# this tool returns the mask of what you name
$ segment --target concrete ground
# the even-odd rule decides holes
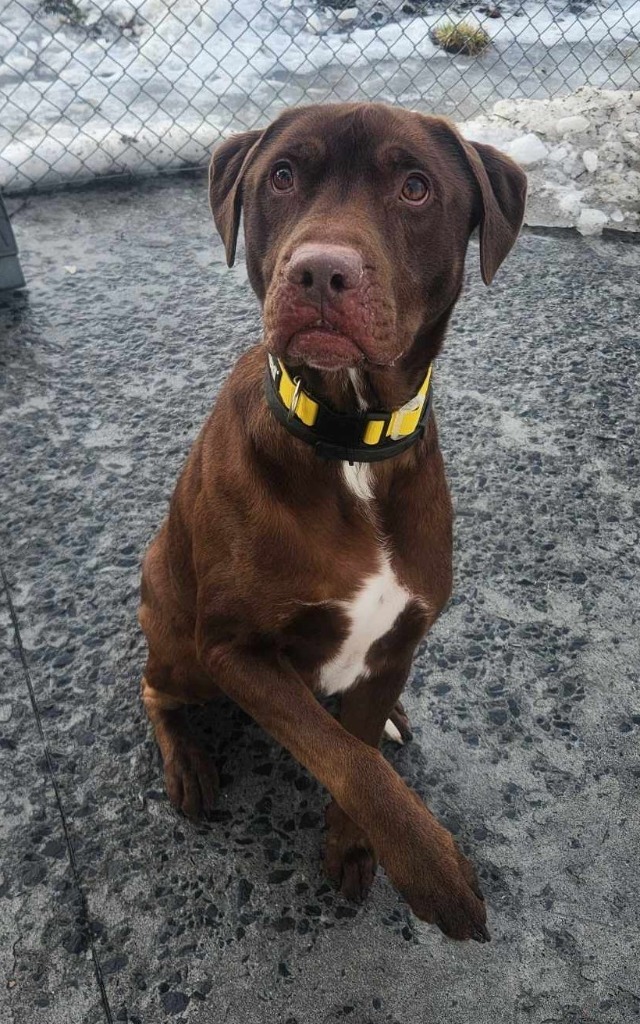
[[[638,697],[638,324],[640,245],[525,234],[490,290],[480,284],[476,245],[470,248],[467,289],[436,372],[436,406],[457,514],[455,597],[418,657],[407,697],[416,739],[403,749],[385,748],[392,762],[454,832],[479,868],[488,904],[493,943],[458,945],[416,920],[381,872],[366,906],[352,908],[324,882],[318,867],[326,796],[308,775],[242,714],[228,706],[215,719],[203,712],[194,724],[207,735],[224,784],[215,820],[198,828],[175,815],[164,796],[159,760],[137,696],[144,651],[136,620],[139,556],[163,516],[181,462],[231,363],[260,329],[243,267],[228,272],[208,215],[205,182],[201,177],[13,202],[14,222],[30,291],[0,303],[0,364],[4,397],[0,419],[1,504],[0,543],[6,577],[0,605],[0,837],[0,1020],[17,1024],[97,1024],[101,1022],[271,1024],[626,1024],[640,1017],[637,857],[640,708]]]

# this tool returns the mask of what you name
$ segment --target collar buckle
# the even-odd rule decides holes
[[[389,425],[387,429],[387,436],[393,440],[397,440],[406,435],[406,431],[404,421],[404,417],[413,413],[420,412],[426,400],[425,396],[418,394],[412,398],[403,405],[391,413]]]

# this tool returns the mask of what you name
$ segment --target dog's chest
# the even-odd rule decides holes
[[[339,602],[339,606],[349,622],[349,631],[337,654],[322,666],[319,678],[319,688],[326,694],[334,694],[348,689],[361,677],[368,675],[367,654],[374,643],[390,631],[401,613],[412,599],[412,595],[399,581],[393,569],[388,554],[381,545],[379,553],[379,570],[365,579],[351,600]],[[352,483],[345,472],[348,485],[356,497],[363,501],[370,500],[370,492],[366,478],[362,473]],[[353,471],[368,467],[352,467]]]

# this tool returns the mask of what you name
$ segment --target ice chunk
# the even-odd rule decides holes
[[[345,8],[337,13],[338,20],[344,23],[352,21],[356,19],[359,12],[358,7],[353,7]]]
[[[480,119],[460,123],[458,127],[462,135],[469,140],[492,145],[499,149],[506,151],[510,142],[517,138],[522,133],[510,126],[486,124]]]
[[[571,115],[559,119],[556,123],[557,131],[561,134],[571,134],[585,131],[589,128],[590,124],[589,120],[584,115]]]
[[[607,214],[600,210],[588,207],[584,207],[581,211],[577,224],[578,231],[583,235],[593,235],[600,234],[608,219]]]
[[[549,158],[553,163],[558,163],[564,160],[568,155],[568,151],[566,147],[561,145],[553,148],[549,153]]]
[[[311,32],[318,35],[324,31],[325,27],[325,23],[316,12],[313,12],[307,20],[307,29]]]
[[[523,166],[532,166],[540,162],[545,159],[548,153],[547,146],[532,132],[512,141],[508,146],[508,153],[512,158]]]
[[[597,170],[599,160],[597,152],[594,150],[585,150],[583,153],[583,162],[588,172],[593,173]]]
[[[582,194],[583,193],[575,191],[577,192],[568,192],[563,195],[561,195],[558,201],[558,208],[564,213],[572,217],[577,217],[580,211]]]
[[[574,177],[576,170],[576,152],[570,152],[568,156],[563,165],[563,170],[565,174],[569,177]]]
[[[624,215],[622,211],[618,208],[611,213],[610,218],[613,222],[618,223],[622,223],[624,220]]]

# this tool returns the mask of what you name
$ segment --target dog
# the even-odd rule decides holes
[[[410,729],[399,699],[417,646],[449,600],[452,583],[452,511],[432,406],[432,369],[461,289],[469,236],[479,227],[480,270],[487,285],[515,243],[524,215],[526,177],[517,165],[489,145],[465,141],[447,120],[381,104],[355,103],[288,109],[267,127],[231,136],[212,154],[209,202],[231,266],[243,215],[248,276],[263,310],[264,338],[242,355],[224,384],[180,475],[166,519],[144,557],[139,620],[149,647],[141,694],[163,758],[166,789],[172,803],[191,819],[211,812],[218,785],[214,766],[189,733],[183,709],[228,695],[330,790],[324,869],[348,898],[362,899],[371,886],[378,862],[418,916],[457,940],[487,941],[486,909],[474,869],[448,833],[377,749],[385,730],[397,740]],[[338,720],[317,698],[329,694],[342,695]]]

